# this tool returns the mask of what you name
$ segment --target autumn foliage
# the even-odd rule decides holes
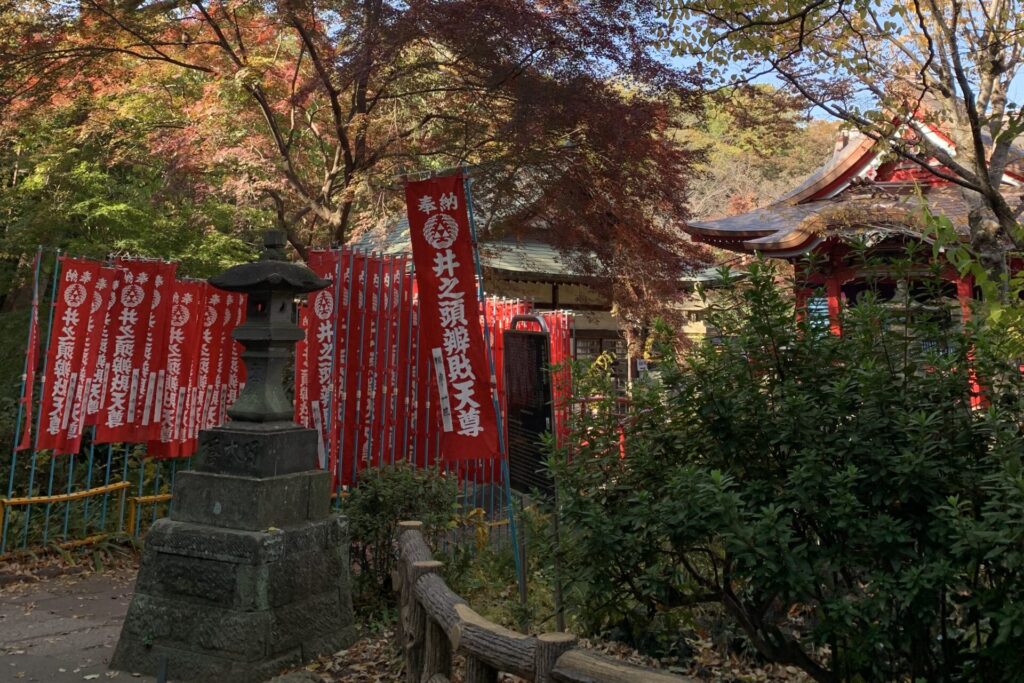
[[[345,0],[324,4],[299,1],[268,3],[243,0],[207,2],[86,0],[75,6],[44,0],[31,9],[19,8],[0,19],[5,34],[0,45],[0,94],[8,151],[18,145],[27,122],[73,110],[75,133],[125,141],[121,157],[107,155],[106,164],[124,164],[131,174],[148,165],[159,165],[157,181],[197,202],[214,195],[226,207],[258,207],[261,213],[215,229],[241,235],[269,221],[285,229],[296,248],[345,242],[355,233],[388,225],[402,215],[400,180],[405,175],[466,165],[474,174],[485,234],[540,232],[595,273],[634,273],[633,281],[663,281],[701,258],[697,249],[679,237],[678,224],[686,215],[686,183],[698,151],[675,145],[668,133],[678,110],[699,110],[693,79],[654,56],[655,8],[648,0],[611,0],[599,3],[527,3],[516,0],[413,1]]]

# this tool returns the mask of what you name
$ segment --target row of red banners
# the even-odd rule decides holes
[[[296,421],[318,430],[320,466],[331,469],[339,482],[354,484],[360,468],[405,458],[421,465],[456,462],[465,475],[494,478],[493,461],[501,455],[496,397],[502,398],[502,334],[513,317],[533,310],[525,301],[486,300],[486,318],[482,315],[472,234],[462,176],[457,175],[406,184],[414,269],[406,256],[384,257],[347,250],[313,250],[307,263],[314,272],[333,283],[300,306],[299,321],[307,333],[296,349]],[[194,453],[198,431],[221,423],[244,381],[239,347],[230,333],[244,318],[244,298],[216,290],[204,282],[176,280],[176,265],[159,261],[119,259],[111,264],[65,257],[60,260],[35,442],[27,424],[19,447],[73,454],[79,450],[85,428],[94,427],[93,443],[144,442],[151,457],[185,457]],[[563,313],[547,313],[554,364],[570,358],[570,319]],[[556,376],[556,431],[562,432],[569,383]],[[34,299],[29,354],[34,355],[38,337],[38,290]],[[28,382],[24,404],[32,406],[32,382]]]
[[[376,256],[345,249],[311,252],[307,263],[317,275],[335,284],[311,296],[298,315],[307,334],[296,350],[296,422],[318,430],[321,466],[333,470],[337,483],[354,484],[361,468],[405,458],[418,464],[457,463],[461,473],[478,479],[494,477],[493,461],[501,455],[495,396],[502,396],[500,365],[501,336],[512,316],[532,310],[529,303],[488,300],[487,330],[481,312],[472,232],[467,212],[467,199],[461,174],[406,184],[406,194],[414,269],[405,256]],[[569,358],[569,320],[566,314],[549,314],[556,363]]]
[[[186,457],[194,454],[198,431],[220,423],[244,382],[239,345],[230,338],[233,328],[244,318],[244,299],[216,290],[203,281],[174,280],[174,265],[155,261],[120,260],[111,265],[64,256],[60,262],[37,433],[32,433],[28,409],[18,448],[77,453],[86,428],[95,427],[95,443],[144,442],[153,457]],[[407,257],[384,257],[343,250],[312,252],[309,265],[337,284],[311,296],[298,315],[309,341],[300,342],[296,357],[296,421],[317,429],[322,436],[321,459],[346,484],[358,479],[358,468],[406,458],[422,466],[463,460],[463,469],[474,467],[472,461],[493,458],[494,452],[460,451],[445,441],[434,357],[422,329],[418,287]],[[486,299],[487,335],[495,363],[494,386],[503,405],[503,333],[514,316],[534,312],[528,301]],[[570,319],[566,313],[543,313],[551,334],[553,364],[569,358]],[[39,336],[38,297],[34,297],[28,367],[35,368]],[[492,402],[489,368],[482,389],[484,402]],[[555,379],[556,407],[569,396]],[[32,406],[32,383],[26,385],[25,405]],[[555,426],[565,423],[558,406]],[[480,476],[491,478],[492,466]]]
[[[86,427],[94,427],[93,443],[144,442],[151,457],[186,457],[194,452],[198,431],[219,423],[245,380],[239,346],[229,334],[244,319],[244,297],[216,290],[205,282],[176,279],[176,264],[153,260],[118,259],[109,264],[87,259],[60,257],[35,436],[31,431],[31,420],[26,420],[18,449],[52,450],[56,454],[78,453]],[[38,334],[38,291],[33,298],[28,367],[35,369]],[[25,394],[26,415],[30,414],[33,382],[28,381]]]
[[[313,295],[300,308],[298,320],[307,333],[296,349],[296,422],[319,431],[321,464],[335,473],[337,482],[352,486],[363,469],[404,459],[421,467],[443,463],[457,468],[460,478],[483,482],[495,480],[501,471],[493,465],[495,455],[477,450],[460,451],[461,444],[445,441],[433,353],[427,343],[418,285],[406,257],[371,255],[346,249],[311,252],[309,264],[318,274],[339,284]],[[503,337],[514,316],[537,313],[528,301],[486,298],[487,340],[495,362],[495,386],[504,416]],[[552,364],[564,364],[571,356],[571,315],[564,312],[540,313],[550,332]],[[554,376],[556,433],[563,432],[566,401],[569,397],[567,368]],[[482,385],[483,399],[492,402],[490,369]],[[483,339],[482,319],[478,317],[477,330]]]

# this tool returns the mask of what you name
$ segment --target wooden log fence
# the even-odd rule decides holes
[[[397,635],[405,660],[405,683],[451,683],[453,655],[457,653],[465,657],[463,681],[467,683],[497,683],[500,673],[512,674],[531,683],[693,683],[693,679],[647,668],[632,666],[577,647],[577,638],[573,634],[560,632],[526,635],[505,628],[482,617],[448,587],[440,573],[442,563],[435,560],[422,534],[422,522],[406,521],[399,524],[399,563],[392,581],[399,593],[399,614]]]

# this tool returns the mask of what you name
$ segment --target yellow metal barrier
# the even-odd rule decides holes
[[[66,502],[117,492],[123,492],[132,485],[128,482],[119,482],[77,492],[42,496],[33,496],[17,498],[0,498],[0,529],[4,524],[7,508],[12,507],[39,504]]]
[[[136,519],[138,507],[148,504],[153,504],[170,501],[174,497],[170,493],[145,496],[128,497],[128,533],[135,534]]]
[[[0,529],[3,528],[8,508],[29,505],[67,502],[119,492],[123,498],[127,489],[131,487],[131,482],[118,482],[98,487],[75,492],[42,496],[31,496],[16,498],[0,498]],[[69,548],[92,543],[104,538],[107,534],[98,534],[87,538],[69,541],[59,544],[63,548]]]

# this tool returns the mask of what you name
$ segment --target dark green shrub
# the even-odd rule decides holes
[[[457,512],[457,485],[454,479],[447,477],[437,469],[419,469],[402,461],[390,466],[367,469],[360,473],[359,483],[345,502],[343,509],[349,520],[352,540],[351,559],[355,570],[353,591],[356,607],[366,610],[374,610],[394,600],[391,573],[397,561],[397,524],[405,519],[423,521],[425,537],[432,548],[438,548],[443,535],[454,526]]]
[[[627,418],[619,418],[602,373],[580,373],[575,393],[607,396],[573,419],[573,449],[555,452],[552,462],[560,485],[565,574],[572,579],[569,596],[583,628],[601,633],[617,629],[639,642],[669,613],[708,604],[725,611],[764,658],[801,667],[818,681],[1020,681],[1024,667],[1024,441],[1024,384],[1020,370],[1019,331],[1000,329],[998,318],[978,315],[968,327],[906,296],[884,304],[868,294],[845,314],[841,338],[794,314],[791,291],[770,263],[755,263],[745,281],[732,287],[709,316],[720,337],[701,344],[677,362],[665,348],[659,378],[636,388]],[[977,371],[990,401],[986,408],[972,409],[971,370]],[[626,459],[619,459],[619,425],[626,428]]]

